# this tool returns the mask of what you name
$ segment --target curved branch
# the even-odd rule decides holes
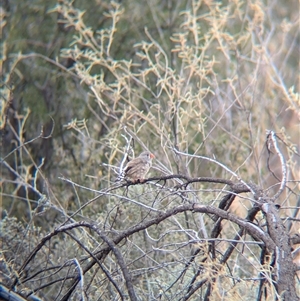
[[[59,233],[80,227],[87,227],[95,231],[102,239],[106,239],[109,246],[103,248],[95,254],[98,259],[102,257],[103,253],[107,254],[111,250],[120,257],[115,247],[117,244],[127,237],[133,234],[143,230],[153,225],[156,225],[170,217],[186,211],[214,214],[224,219],[232,221],[242,227],[252,235],[265,243],[266,247],[275,250],[275,244],[268,234],[263,231],[257,226],[246,220],[238,217],[221,209],[212,206],[208,206],[197,204],[185,204],[171,209],[165,212],[161,212],[154,218],[133,226],[119,234],[112,240],[110,240],[99,230],[97,225],[84,221],[70,224],[62,226],[45,236],[27,258],[19,270],[18,272],[19,276],[28,264],[35,256],[48,240]],[[97,262],[94,258],[83,270],[83,275]],[[76,278],[72,287],[74,288],[78,282]],[[128,275],[125,271],[124,278],[126,276],[128,281]],[[14,285],[18,282],[16,278]],[[131,300],[135,300],[133,296]],[[63,298],[62,298],[62,300],[68,300]]]
[[[113,240],[110,239],[99,230],[97,226],[93,225],[93,230],[104,240],[116,257],[119,265],[123,274],[126,284],[127,288],[130,298],[132,301],[136,301],[138,300],[136,295],[134,289],[131,277],[122,255],[120,251],[116,246],[116,245]]]
[[[281,194],[285,188],[286,187],[287,177],[287,172],[286,163],[284,157],[281,152],[277,144],[276,136],[274,132],[275,131],[267,131],[267,140],[272,143],[279,158],[281,163],[282,174],[282,178],[280,183],[280,187],[276,194],[274,195],[273,199],[276,200]]]

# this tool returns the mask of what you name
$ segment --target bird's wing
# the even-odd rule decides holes
[[[143,159],[142,159],[138,157],[136,158],[135,158],[129,162],[128,163],[125,168],[124,170],[125,174],[131,174],[139,169],[143,162]]]

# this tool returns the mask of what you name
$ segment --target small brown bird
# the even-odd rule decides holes
[[[152,165],[152,160],[155,156],[151,153],[147,151],[144,151],[137,157],[128,162],[124,170],[125,177],[130,179],[131,181],[135,183],[139,182],[142,183],[145,179],[145,177],[149,170]]]

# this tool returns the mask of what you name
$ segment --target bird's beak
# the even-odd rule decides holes
[[[151,152],[150,157],[151,159],[155,158],[155,157]]]

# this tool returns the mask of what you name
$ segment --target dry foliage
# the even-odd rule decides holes
[[[97,25],[90,24],[89,11],[83,12],[75,2],[61,1],[47,13],[57,17],[59,29],[66,34],[71,31],[72,40],[68,46],[61,49],[57,60],[40,53],[10,54],[10,67],[4,77],[1,123],[3,151],[1,155],[3,216],[2,227],[1,281],[8,287],[26,297],[36,295],[45,300],[274,300],[295,301],[299,295],[300,221],[299,126],[300,110],[299,91],[299,13],[296,1],[270,3],[266,1],[152,1],[133,3],[100,2],[95,0],[96,11],[102,11]],[[17,84],[28,64],[43,60],[42,70],[47,76],[42,91],[50,110],[56,110],[41,129],[30,120],[34,110],[22,111],[14,105],[18,94]],[[149,150],[157,156],[148,178],[144,183],[114,182],[126,160],[144,150]],[[56,97],[47,98],[53,89],[55,80],[66,89]],[[39,77],[35,76],[35,85],[40,88]],[[56,118],[61,110],[65,118]]]

